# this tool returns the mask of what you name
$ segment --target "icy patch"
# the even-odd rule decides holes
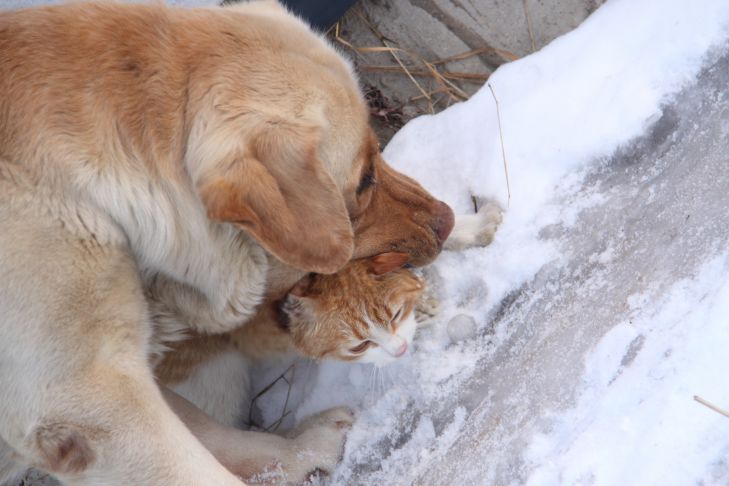
[[[680,485],[691,484],[706,475],[709,483],[726,483],[729,479],[729,464],[717,460],[729,453],[729,420],[693,400],[693,395],[699,395],[726,408],[729,404],[729,391],[723,371],[729,368],[729,268],[726,255],[707,262],[695,278],[680,281],[657,303],[641,308],[639,316],[612,329],[587,357],[583,388],[576,407],[560,414],[545,432],[535,436],[525,454],[531,464],[528,485],[578,484],[608,485],[623,484],[649,484]]]

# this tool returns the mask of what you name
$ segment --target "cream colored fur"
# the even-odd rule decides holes
[[[449,208],[383,162],[367,123],[367,111],[350,66],[322,39],[273,1],[227,8],[185,9],[97,1],[0,13],[0,365],[0,390],[0,474],[11,474],[16,464],[40,467],[70,484],[224,485],[240,483],[209,451],[233,471],[249,474],[264,466],[278,469],[285,481],[301,481],[311,470],[333,468],[352,416],[338,409],[314,418],[299,436],[290,439],[229,431],[219,440],[208,431],[222,427],[177,395],[157,387],[149,361],[162,351],[161,341],[176,339],[183,329],[216,334],[243,324],[254,312],[264,293],[283,292],[307,272],[333,273],[350,259],[393,249],[409,253],[413,265],[432,261],[454,222]],[[357,191],[367,167],[379,187]],[[215,407],[222,420],[231,420],[231,407]]]
[[[153,379],[148,360],[156,350],[150,313],[160,307],[183,317],[182,322],[205,332],[219,332],[241,324],[252,314],[265,289],[268,257],[259,242],[232,224],[212,220],[207,198],[229,196],[207,186],[232,164],[238,150],[245,157],[286,149],[299,131],[316,132],[320,159],[319,180],[352,194],[360,172],[355,160],[366,131],[366,112],[348,65],[325,43],[273,2],[223,11],[218,9],[187,11],[156,7],[85,5],[0,13],[0,33],[12,42],[0,41],[0,220],[3,226],[0,236],[0,387],[5,395],[0,410],[0,471],[7,476],[15,470],[7,460],[44,469],[69,484],[144,484],[165,485],[240,484],[239,480],[221,465],[170,409]],[[227,463],[247,462],[246,454],[262,455],[290,481],[301,481],[311,470],[332,468],[340,452],[349,415],[338,411],[330,420],[325,416],[306,434],[319,441],[302,444],[303,439],[258,439],[228,450]],[[240,23],[259,27],[263,17],[276,32],[262,34],[264,53],[251,48],[217,70],[206,64],[212,57],[191,51],[227,38],[205,38],[223,24],[240,29]],[[130,42],[151,23],[155,43],[130,47],[131,56],[151,56],[141,62],[158,63],[164,83],[149,82],[141,93],[127,86],[115,70],[140,68],[124,58],[124,50],[103,37],[120,25],[132,34],[121,42]],[[334,204],[332,224],[344,223],[347,230],[330,243],[343,248],[330,262],[311,263],[311,270],[332,271],[352,255],[351,231],[343,199],[318,202],[316,192],[310,196],[313,212]],[[243,87],[241,99],[231,98],[230,88],[214,76],[241,76],[261,58],[263,78]],[[302,51],[293,55],[298,66],[286,66],[275,50],[277,36]],[[269,81],[288,78],[281,69],[294,69],[297,91]],[[204,418],[186,409],[180,416],[196,424]],[[249,145],[262,129],[268,137],[252,149]],[[278,252],[276,240],[262,241]],[[202,56],[199,64],[188,64],[194,55]],[[324,233],[328,226],[316,223],[317,230]],[[180,402],[166,392],[173,405]],[[229,455],[237,449],[243,457]]]
[[[16,452],[19,463],[49,470],[67,484],[239,484],[238,480],[220,465],[170,410],[161,395],[146,361],[151,329],[137,265],[129,249],[126,236],[110,218],[89,204],[74,201],[63,193],[37,185],[18,167],[4,160],[0,162],[0,220],[4,226],[0,236],[0,310],[0,354],[3,363],[0,384],[5,397],[0,411],[0,430],[4,441]]]

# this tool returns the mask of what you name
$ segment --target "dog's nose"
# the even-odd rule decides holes
[[[437,237],[440,244],[444,243],[452,231],[454,224],[454,214],[451,208],[446,204],[440,201],[436,210],[436,217],[433,229]]]

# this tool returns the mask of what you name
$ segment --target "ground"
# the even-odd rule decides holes
[[[729,419],[694,399],[694,395],[727,409],[729,396],[721,371],[729,366],[727,323],[729,312],[729,159],[725,145],[729,131],[729,6],[723,0],[699,0],[688,9],[681,0],[609,0],[576,29],[533,54],[500,67],[467,102],[456,104],[436,116],[422,116],[408,123],[387,145],[383,156],[463,214],[473,210],[473,198],[493,200],[504,208],[504,221],[490,247],[445,253],[424,273],[441,303],[439,315],[416,336],[415,352],[384,370],[352,364],[297,362],[291,396],[283,388],[270,392],[260,402],[273,420],[287,401],[290,422],[330,406],[347,404],[359,414],[348,439],[343,462],[327,483],[340,485],[501,484],[726,484],[729,479]],[[453,338],[451,320],[466,315],[476,323],[475,334]],[[261,372],[260,382],[279,375],[289,364]],[[440,5],[441,1],[410,3]]]

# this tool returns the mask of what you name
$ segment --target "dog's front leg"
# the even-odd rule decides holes
[[[19,463],[34,466],[56,476],[67,484],[90,485],[241,485],[240,481],[219,463],[191,433],[168,406],[157,387],[148,364],[148,348],[151,324],[135,261],[125,244],[126,240],[104,216],[79,207],[64,211],[68,201],[54,205],[55,211],[34,207],[42,197],[34,193],[22,194],[13,200],[10,187],[0,185],[0,220],[4,221],[0,239],[0,383],[4,398],[0,402],[0,436],[17,454]]]
[[[254,315],[256,308],[262,299],[262,289],[249,289],[243,286],[238,288],[222,285],[219,293],[225,297],[215,296],[211,299],[202,292],[188,285],[178,282],[163,274],[156,274],[146,279],[145,292],[160,340],[164,341],[166,336],[170,336],[174,339],[173,333],[189,329],[204,334],[218,334],[228,332],[244,324]]]
[[[204,334],[217,334],[229,331],[241,325],[253,316],[264,295],[269,264],[265,251],[253,240],[230,225],[210,222],[210,238],[202,248],[178,256],[162,271],[149,268],[143,268],[146,293],[156,320],[169,323],[169,328],[181,327],[189,328]]]

